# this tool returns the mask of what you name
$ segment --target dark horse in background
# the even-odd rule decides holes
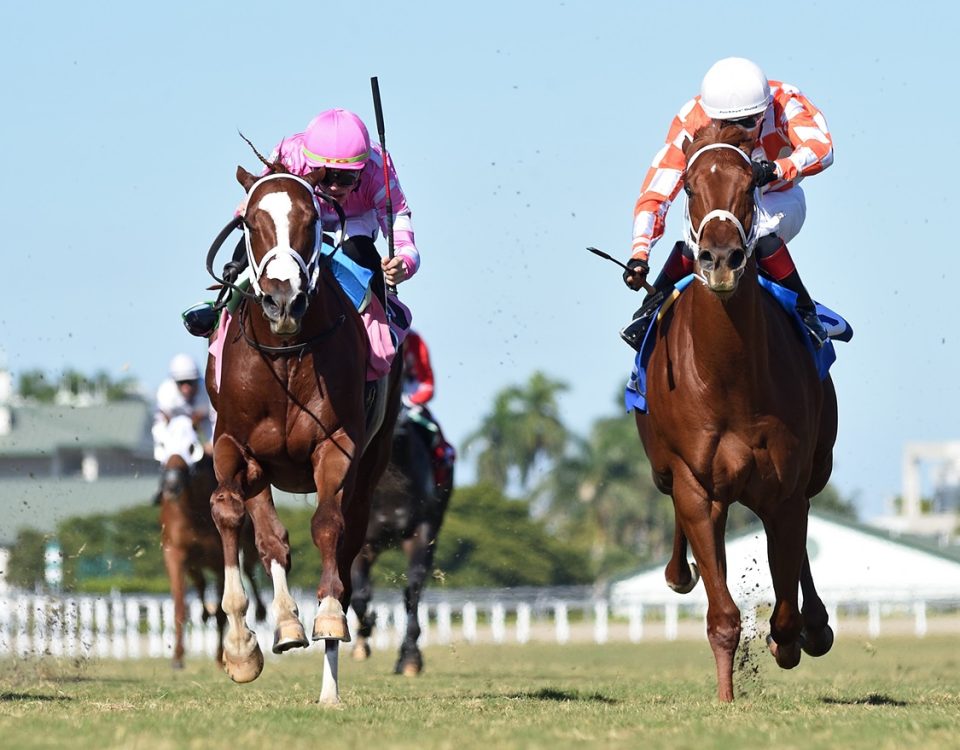
[[[206,455],[189,416],[176,416],[166,425],[163,449],[167,457],[163,463],[160,502],[161,543],[165,567],[169,578],[174,609],[175,637],[172,665],[176,670],[184,667],[184,625],[186,621],[186,578],[193,582],[200,600],[204,604],[203,620],[207,621],[211,615],[215,616],[218,633],[217,664],[222,663],[222,643],[226,616],[220,604],[224,588],[224,568],[221,541],[211,515],[210,496],[217,485],[212,460]],[[243,568],[253,588],[257,621],[266,619],[266,611],[254,578],[257,556],[252,527],[248,522],[241,531],[241,549],[243,553]],[[215,610],[211,613],[204,601],[207,582],[204,571],[212,573],[216,583],[217,601]]]
[[[707,633],[716,661],[719,700],[733,701],[733,664],[741,633],[740,613],[727,587],[724,536],[728,507],[738,500],[752,510],[764,524],[775,597],[768,643],[778,665],[789,670],[798,664],[803,650],[814,657],[825,654],[834,642],[826,610],[814,587],[806,549],[808,501],[825,487],[832,470],[832,450],[837,430],[836,394],[829,376],[821,381],[803,333],[758,283],[754,248],[758,198],[748,154],[751,145],[738,127],[706,128],[698,132],[686,147],[687,237],[695,255],[696,280],[682,293],[660,322],[647,370],[648,415],[637,412],[636,421],[658,488],[673,497],[676,524],[673,555],[664,572],[669,586],[683,594],[694,588],[698,570],[687,562],[688,539],[708,595]],[[803,591],[803,607],[798,607],[798,585]]]
[[[334,276],[330,257],[321,252],[322,228],[315,189],[324,175],[322,168],[302,177],[286,174],[279,162],[268,176],[257,178],[238,166],[237,177],[247,194],[244,224],[252,289],[220,335],[222,342],[219,389],[214,356],[208,360],[207,387],[218,414],[214,442],[214,462],[218,484],[212,496],[213,517],[222,539],[226,575],[223,607],[229,621],[224,641],[225,670],[237,682],[250,682],[261,673],[264,659],[255,635],[244,622],[248,603],[238,569],[239,536],[246,516],[252,519],[261,560],[273,580],[274,653],[310,645],[286,580],[291,563],[288,536],[276,513],[270,485],[292,493],[317,493],[317,507],[310,526],[321,564],[312,639],[326,641],[320,703],[338,704],[338,643],[351,640],[345,615],[351,594],[350,568],[365,539],[371,494],[388,463],[392,435],[400,400],[402,358],[398,353],[389,376],[380,385],[381,418],[368,425],[366,375],[369,342],[359,313]]]
[[[453,488],[453,471],[446,471],[438,483],[435,478],[431,434],[411,416],[411,411],[404,407],[394,433],[389,481],[383,481],[374,494],[365,544],[353,565],[353,595],[351,603],[360,622],[359,633],[353,652],[354,659],[365,660],[370,654],[369,642],[375,622],[374,614],[368,610],[372,596],[371,568],[382,551],[390,546],[401,546],[408,560],[407,583],[403,591],[406,616],[406,630],[394,671],[407,677],[419,674],[423,667],[423,658],[418,643],[421,632],[418,613],[421,594],[432,571],[437,539]]]

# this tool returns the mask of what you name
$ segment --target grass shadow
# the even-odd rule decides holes
[[[904,707],[910,705],[908,702],[898,700],[882,694],[870,694],[866,696],[858,698],[835,698],[827,697],[821,698],[821,703],[832,705],[854,705],[891,706]]]
[[[23,693],[8,692],[4,693],[0,693],[0,702],[35,701],[70,701],[73,699],[68,696],[60,696],[37,694]]]
[[[532,700],[562,702],[592,702],[613,705],[618,703],[618,701],[598,693],[584,694],[574,691],[559,690],[551,688],[544,688],[539,690],[499,695],[484,696],[506,698],[514,700]]]

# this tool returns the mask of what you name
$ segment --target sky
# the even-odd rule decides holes
[[[856,332],[852,342],[840,345],[833,371],[841,411],[833,483],[869,519],[882,513],[901,486],[901,456],[905,442],[960,440],[960,339],[955,330],[958,273],[949,238],[955,233],[954,161],[949,144],[937,143],[960,114],[952,73],[960,67],[955,36],[960,20],[957,4],[917,4],[871,3],[869,13],[836,3],[808,2],[780,18],[753,3],[689,4],[622,2],[349,3],[271,2],[64,3],[35,0],[0,7],[0,59],[5,97],[0,132],[6,174],[0,184],[4,291],[0,305],[0,359],[11,371],[76,369],[136,377],[152,393],[177,351],[205,357],[203,342],[184,333],[178,313],[209,296],[204,265],[207,248],[242,196],[235,167],[259,168],[239,130],[264,152],[328,107],[357,111],[375,133],[369,78],[379,76],[388,146],[412,210],[422,270],[399,288],[431,350],[438,385],[433,409],[455,444],[476,429],[499,389],[526,381],[536,369],[570,385],[559,401],[566,426],[583,435],[596,418],[614,415],[633,355],[616,334],[642,299],[623,285],[618,268],[585,252],[590,244],[627,260],[634,204],[644,175],[678,108],[699,90],[701,77],[715,60],[733,55],[754,59],[770,77],[797,85],[825,113],[835,144],[835,165],[804,182],[808,219],[790,249],[813,296],[847,317]],[[655,274],[681,231],[681,207],[675,206],[650,263]]]

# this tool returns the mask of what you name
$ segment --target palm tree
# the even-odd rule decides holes
[[[463,445],[464,453],[479,446],[477,458],[477,481],[488,482],[501,491],[506,491],[514,471],[518,477],[520,489],[525,491],[533,470],[542,459],[555,460],[562,456],[568,442],[569,434],[560,417],[557,401],[558,394],[568,389],[566,383],[551,379],[539,371],[533,374],[525,385],[508,387],[496,395],[491,413],[484,417],[479,428],[467,437]]]

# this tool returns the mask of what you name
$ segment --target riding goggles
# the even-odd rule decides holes
[[[328,187],[335,184],[341,187],[350,187],[356,184],[360,176],[359,170],[345,170],[326,168],[325,174],[321,180],[321,184]]]

